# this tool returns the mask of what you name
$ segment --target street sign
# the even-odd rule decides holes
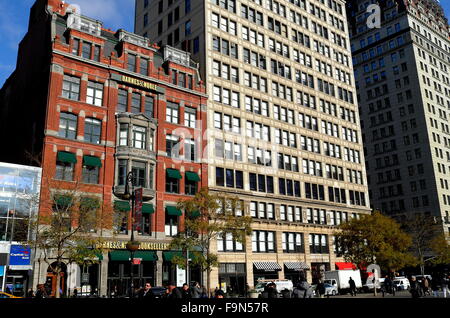
[[[30,258],[31,252],[31,248],[29,247],[18,245],[11,245],[10,253],[9,268],[12,270],[27,270],[32,268]]]
[[[133,265],[140,265],[142,260],[141,258],[133,258],[133,262],[132,260]]]
[[[82,273],[82,283],[89,283],[89,273]]]
[[[141,225],[142,215],[143,195],[143,189],[141,188],[137,188],[139,189],[136,189],[134,194],[135,198],[135,216],[134,214],[135,220],[135,224],[136,226],[140,226]]]

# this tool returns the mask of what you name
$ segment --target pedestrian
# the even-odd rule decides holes
[[[304,277],[297,285],[293,292],[293,298],[312,298],[313,293],[311,287]]]
[[[34,298],[39,299],[49,298],[45,288],[43,284],[38,284],[37,286],[37,290],[35,295]]]
[[[322,281],[317,284],[316,292],[317,290],[318,295],[320,298],[324,298],[326,291],[325,285]]]
[[[178,288],[174,282],[170,282],[167,289],[166,293],[164,296],[164,298],[175,299],[182,299],[183,297],[183,295],[179,288]]]
[[[202,290],[200,298],[208,298],[208,295],[206,287],[203,285],[202,284],[201,289]]]
[[[268,298],[278,298],[278,292],[276,286],[277,285],[273,282],[268,285],[269,289],[268,290]]]
[[[417,281],[415,276],[412,276],[410,282],[410,292],[412,296],[412,298],[419,298],[420,296],[420,286],[418,282]]]
[[[354,280],[353,280],[351,276],[349,280],[348,284],[349,282],[351,296],[356,296],[356,284]]]
[[[189,290],[190,290],[191,299],[192,298],[200,298],[201,294],[202,294],[202,290],[198,282],[194,282]]]
[[[430,285],[430,282],[427,277],[423,277],[422,284],[423,293],[424,297],[426,295],[430,295],[429,289]]]
[[[155,297],[152,291],[151,290],[152,287],[150,283],[148,281],[143,288],[139,290],[141,291],[138,292],[138,298],[141,299],[154,299]]]
[[[385,276],[384,285],[385,291],[388,293],[392,293],[393,296],[395,296],[395,288],[393,282],[389,276],[387,275]]]
[[[189,285],[186,283],[184,283],[181,290],[182,298],[184,299],[188,299],[192,298],[191,295],[190,288],[189,290]]]
[[[441,286],[443,293],[443,297],[446,298],[448,293],[450,297],[450,291],[448,285],[449,285],[450,275],[448,275],[444,274],[441,280]]]
[[[219,299],[224,298],[224,294],[223,290],[217,288],[215,292],[215,298]]]
[[[433,296],[434,297],[438,298],[439,296],[439,282],[436,276],[435,277],[434,279],[431,279],[431,288]]]
[[[291,291],[290,293],[289,289],[286,288],[281,291],[282,297],[283,298],[291,298]]]

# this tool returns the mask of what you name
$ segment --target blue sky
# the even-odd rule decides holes
[[[15,68],[17,55],[18,44],[26,32],[28,25],[29,10],[33,4],[35,0],[0,0],[0,40],[2,44],[2,48],[0,51],[0,88]],[[122,28],[129,31],[133,31],[134,19],[134,0],[69,0],[68,3],[79,4],[83,15],[95,18],[104,22],[104,27],[115,30]],[[450,0],[440,0],[446,12],[447,17],[450,17]]]

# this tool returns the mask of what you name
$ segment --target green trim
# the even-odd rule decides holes
[[[166,169],[166,173],[169,178],[180,179],[182,179],[182,175],[180,174],[179,170],[175,169]]]
[[[77,163],[76,155],[73,153],[61,151],[57,153],[57,160],[62,162],[71,163]]]
[[[58,207],[59,208],[67,208],[73,205],[73,197],[69,195],[65,195],[57,194],[54,197],[54,201]]]
[[[114,201],[114,209],[123,212],[127,212],[131,210],[130,203],[127,201],[116,201],[118,200]]]
[[[134,254],[134,258],[141,258],[143,262],[144,261],[157,261],[158,259],[156,252],[152,251],[136,251]]]
[[[176,216],[180,216],[182,215],[182,211],[178,209],[174,206],[166,206],[166,210],[169,216],[170,215]]]
[[[170,251],[166,252],[163,252],[163,257],[164,261],[168,261],[171,262],[174,256],[183,257],[183,253],[179,251]]]
[[[193,182],[200,182],[201,180],[198,174],[194,172],[190,172],[188,171],[184,174],[186,175],[186,179]]]
[[[83,159],[83,164],[87,166],[96,167],[102,167],[102,163],[100,158],[91,156],[84,156]]]
[[[142,213],[145,214],[151,214],[155,213],[154,206],[153,204],[143,204],[142,209]]]
[[[200,216],[201,214],[199,210],[194,210],[196,211],[192,211],[190,214],[190,217],[196,218]]]
[[[130,261],[130,259],[131,255],[129,251],[123,250],[119,250],[115,251],[111,251],[109,254],[109,260],[112,261]]]

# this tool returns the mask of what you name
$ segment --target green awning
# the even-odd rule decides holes
[[[199,210],[194,210],[196,211],[192,211],[190,214],[191,217],[195,218],[200,216],[201,214]]]
[[[145,214],[153,214],[155,212],[153,204],[143,204],[142,209],[142,213]]]
[[[125,250],[119,250],[115,251],[111,251],[109,254],[109,260],[112,261],[130,261],[130,252]]]
[[[96,253],[97,258],[98,256],[99,261],[102,261],[103,259],[103,254],[101,253]]]
[[[167,176],[170,178],[178,179],[182,179],[182,177],[179,171],[180,170],[172,169],[166,169]]]
[[[198,174],[194,172],[189,172],[189,171],[185,173],[186,175],[186,179],[193,182],[199,182],[201,180]]]
[[[102,167],[102,163],[100,158],[91,156],[84,156],[83,159],[83,164],[87,166],[96,167]]]
[[[174,256],[183,257],[183,253],[180,251],[170,251],[166,252],[163,252],[163,258],[166,262],[167,261],[171,262]]]
[[[130,205],[131,204],[127,201],[115,201],[114,204],[114,209],[122,212],[126,212],[131,210]]]
[[[134,258],[141,258],[143,262],[144,261],[157,261],[158,259],[156,252],[152,251],[136,251],[134,254]]]
[[[167,205],[166,210],[169,216],[170,215],[177,216],[181,216],[182,214],[181,210],[178,209],[174,206],[168,206]]]
[[[54,200],[56,204],[59,208],[66,208],[72,205],[73,203],[73,197],[72,197],[69,195],[55,195],[54,198]]]
[[[57,160],[62,162],[71,163],[77,163],[76,155],[74,153],[64,152],[63,153],[62,151],[57,153]]]

